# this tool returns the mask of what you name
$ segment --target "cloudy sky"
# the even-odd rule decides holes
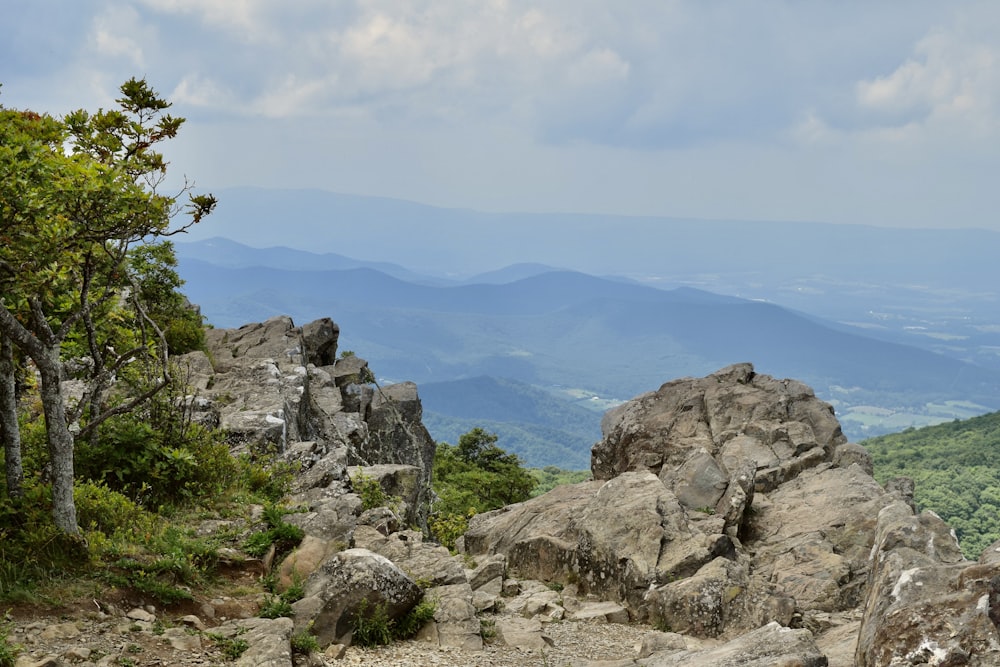
[[[0,0],[0,105],[55,113],[112,105],[120,82],[142,75],[189,121],[167,153],[175,168],[208,189],[242,185],[315,188],[491,211],[597,212],[706,218],[824,221],[919,227],[981,227],[1000,230],[1000,2],[952,0],[730,0],[161,0]]]

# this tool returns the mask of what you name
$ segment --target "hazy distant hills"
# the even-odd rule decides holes
[[[1000,233],[974,229],[898,229],[856,225],[790,222],[701,220],[559,213],[497,213],[441,208],[406,201],[311,190],[235,188],[218,190],[219,206],[212,216],[190,230],[185,240],[199,241],[222,236],[256,248],[282,247],[266,264],[249,263],[260,259],[260,250],[238,253],[240,265],[279,268],[346,269],[362,265],[411,282],[435,284],[511,282],[551,267],[616,278],[668,289],[683,286],[773,303],[828,320],[865,328],[867,335],[920,347],[1000,371],[1000,240]],[[306,258],[291,247],[317,254]]]
[[[533,263],[594,274],[690,281],[719,275],[740,277],[749,297],[754,278],[773,287],[780,281],[813,278],[863,285],[985,286],[995,284],[1000,270],[995,260],[1000,243],[1000,233],[978,230],[908,230],[855,225],[785,222],[700,220],[563,213],[496,213],[434,207],[407,201],[312,190],[278,190],[254,188],[233,188],[216,191],[220,203],[212,216],[189,232],[189,241],[221,236],[258,248],[280,246],[394,263],[426,275],[466,277],[518,264]]]
[[[536,466],[556,465],[567,469],[582,470],[590,467],[590,448],[598,439],[601,412],[581,405],[590,401],[590,397],[573,400],[560,398],[527,384],[504,378],[480,376],[448,382],[433,382],[421,384],[418,391],[426,408],[424,423],[439,441],[456,443],[461,435],[478,426],[498,434],[503,443],[517,443],[517,452]]]
[[[399,266],[369,263],[336,255],[315,255],[285,248],[256,250],[218,239],[177,245],[186,292],[215,326],[230,327],[287,313],[300,324],[328,314],[342,326],[341,349],[353,349],[368,360],[379,377],[420,383],[428,424],[436,438],[450,441],[476,424],[506,434],[508,446],[537,464],[579,465],[600,435],[598,425],[603,409],[682,375],[703,375],[735,362],[752,361],[759,372],[806,381],[825,399],[835,402],[850,435],[885,432],[893,414],[926,413],[925,405],[953,406],[937,419],[986,411],[1000,395],[1000,373],[911,346],[871,338],[862,332],[774,305],[690,288],[658,289],[625,280],[523,265],[489,275],[472,284],[420,275]],[[860,408],[856,421],[844,419]]]
[[[752,361],[761,373],[804,380],[835,407],[847,434],[854,439],[987,412],[1000,404],[1000,233],[973,229],[913,230],[815,223],[696,220],[560,213],[495,213],[441,208],[404,201],[319,191],[240,188],[217,191],[219,208],[177,245],[188,293],[216,326],[234,326],[284,313],[301,323],[328,314],[342,326],[342,347],[367,358],[380,378],[420,382],[431,432],[444,440],[479,424],[508,435],[504,445],[533,455],[531,461],[574,460],[564,449],[588,448],[599,436],[597,424],[603,409],[682,375],[703,375],[733,362]]]

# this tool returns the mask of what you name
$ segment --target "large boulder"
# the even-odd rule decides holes
[[[400,619],[422,599],[423,591],[402,569],[383,556],[364,549],[356,548],[336,553],[324,562],[305,582],[305,597],[294,604],[296,630],[301,631],[310,627],[322,647],[333,643],[350,644],[355,623],[359,615],[370,615],[377,609],[383,607],[389,619]]]
[[[773,583],[777,593],[795,599],[798,611],[808,620],[813,613],[843,611],[860,605],[869,570],[869,557],[875,538],[876,521],[880,510],[895,501],[875,480],[858,465],[841,468],[825,464],[803,472],[757,501],[752,522],[752,533],[746,541],[754,551],[754,569]]]
[[[329,318],[322,318],[304,325],[301,329],[301,346],[307,363],[320,367],[335,364],[337,355],[337,347],[340,333],[339,326]]]
[[[762,483],[772,487],[793,476],[801,469],[831,457],[836,446],[846,441],[831,406],[817,398],[811,388],[795,380],[779,380],[755,372],[751,364],[737,364],[700,379],[686,378],[666,383],[659,390],[643,395],[608,412],[602,421],[603,439],[592,448],[592,469],[595,479],[610,479],[626,471],[649,470],[658,475],[664,468],[679,469],[690,462],[692,453],[702,450],[714,458],[721,469],[731,475],[747,460],[756,461],[759,490]],[[712,487],[721,485],[722,480],[708,480]],[[705,502],[699,494],[692,502]]]
[[[638,608],[648,588],[692,573],[714,557],[713,542],[687,522],[684,511],[673,494],[651,472],[630,472],[606,482],[589,482],[558,487],[547,494],[523,503],[473,517],[462,546],[470,554],[506,554],[511,572],[535,579],[578,583],[582,592],[629,603]]]
[[[841,611],[858,603],[874,532],[874,515],[892,499],[858,463],[866,459],[855,446],[836,454],[846,443],[830,406],[818,400],[808,386],[755,373],[749,364],[739,364],[700,379],[679,379],[610,411],[604,421],[604,439],[593,447],[593,482],[561,488],[527,502],[473,518],[462,545],[471,554],[505,554],[512,571],[526,577],[577,583],[582,592],[626,604],[636,613],[701,636],[730,637],[776,619],[785,623],[807,620],[810,613]]]
[[[365,466],[373,469],[383,465],[409,466],[416,473],[404,493],[390,492],[403,497],[404,523],[425,528],[431,499],[430,478],[436,444],[422,423],[422,408],[415,384],[402,383],[382,388],[373,388],[374,377],[364,360],[351,354],[336,360],[339,326],[329,318],[321,318],[297,328],[290,317],[283,316],[233,329],[211,329],[206,333],[208,354],[197,352],[177,358],[196,394],[186,399],[199,422],[220,426],[237,452],[281,454],[300,471],[293,485],[298,500],[313,507],[330,504],[331,498],[351,491],[346,466]]]

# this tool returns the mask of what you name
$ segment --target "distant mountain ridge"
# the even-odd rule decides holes
[[[596,275],[654,274],[680,276],[715,273],[767,276],[841,275],[862,281],[933,282],[950,285],[987,284],[999,274],[995,259],[1000,243],[1000,232],[972,229],[905,229],[821,223],[717,220],[568,213],[496,213],[436,207],[403,200],[344,194],[319,190],[286,190],[243,187],[218,190],[219,205],[208,222],[192,228],[186,238],[198,241],[213,237],[226,237],[258,247],[284,246],[308,247],[311,252],[371,257],[405,266],[429,275],[467,277],[525,262],[572,269]]]
[[[614,278],[600,278],[578,272],[524,266],[485,279],[512,278],[509,282],[462,283],[439,281],[392,266],[395,276],[384,273],[380,264],[278,248],[272,257],[267,249],[248,251],[213,240],[215,254],[196,244],[177,243],[180,273],[187,282],[186,292],[215,326],[229,327],[286,313],[301,323],[329,315],[342,326],[342,349],[352,349],[369,360],[377,375],[394,381],[411,380],[430,388],[425,408],[439,429],[454,438],[454,425],[489,420],[500,428],[519,429],[526,449],[544,431],[554,452],[568,445],[585,448],[599,437],[598,420],[581,412],[571,418],[575,392],[595,398],[600,407],[630,398],[676,377],[703,375],[730,364],[749,360],[768,374],[804,380],[837,406],[844,427],[854,438],[883,432],[878,411],[920,415],[928,405],[943,405],[941,419],[994,409],[1000,390],[1000,372],[916,348],[866,336],[862,330],[828,322],[774,305],[682,286],[668,291]],[[551,418],[534,424],[529,433],[523,407],[505,409],[512,384],[543,388],[563,403],[545,403]],[[492,408],[477,415],[459,406],[476,402]],[[575,418],[591,435],[558,426]],[[492,378],[492,382],[469,383],[476,377]]]
[[[411,282],[440,285],[470,282],[508,282],[540,272],[538,267],[552,267],[669,289],[683,285],[753,300],[764,300],[822,318],[868,329],[870,335],[923,348],[1000,371],[1000,271],[1000,232],[970,229],[907,229],[811,222],[715,220],[566,213],[510,213],[441,208],[408,201],[313,190],[230,188],[218,190],[219,205],[209,220],[190,229],[186,238],[195,242],[221,236],[260,248],[274,246],[373,259],[365,265]],[[406,267],[407,273],[386,267]]]

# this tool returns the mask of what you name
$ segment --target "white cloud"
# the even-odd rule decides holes
[[[339,188],[473,206],[580,209],[599,201],[603,210],[700,214],[877,220],[879,206],[926,218],[960,192],[984,199],[989,187],[972,187],[1000,167],[1000,5],[991,0],[907,0],[905,4],[816,2],[707,3],[696,0],[551,0],[541,3],[530,0],[293,0],[129,0],[85,3],[33,0],[0,25],[0,63],[7,65],[1,102],[44,109],[95,108],[113,101],[121,81],[138,74],[166,92],[188,121],[183,136],[199,137],[183,147],[201,180],[209,164],[219,179]],[[258,157],[227,165],[237,143]],[[917,192],[911,205],[903,194],[888,202],[883,191]]]
[[[141,4],[159,13],[179,15],[193,15],[206,24],[222,30],[237,37],[241,41],[255,42],[262,41],[270,41],[275,32],[268,29],[268,18],[272,11],[282,7],[275,3],[264,0],[140,0]]]
[[[395,17],[379,12],[345,31],[340,43],[340,53],[345,57],[345,63],[354,68],[356,85],[364,92],[385,92],[413,87],[428,82],[438,67],[446,62],[442,50],[434,48],[427,31],[421,31],[404,17]]]
[[[91,30],[91,38],[97,53],[114,58],[125,58],[133,66],[142,70],[146,64],[146,59],[141,43],[155,40],[155,32],[142,26],[137,12],[132,7],[110,8],[94,19]]]
[[[916,44],[913,54],[891,73],[860,81],[856,87],[857,102],[862,109],[873,112],[873,122],[885,128],[900,130],[946,125],[971,139],[996,132],[1000,113],[997,90],[1000,86],[1000,47],[995,40],[984,42],[978,34],[970,33],[961,23],[946,29],[936,30]]]
[[[226,107],[231,100],[231,94],[215,81],[206,78],[198,74],[188,74],[182,79],[168,96],[173,103],[184,104],[200,107],[216,109]]]

